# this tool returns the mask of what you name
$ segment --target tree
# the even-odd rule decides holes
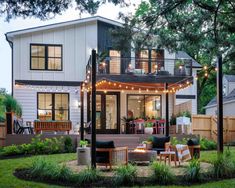
[[[9,22],[12,18],[19,17],[24,17],[22,18],[30,17],[34,17],[42,19],[42,20],[51,18],[58,14],[61,14],[70,7],[75,6],[75,8],[81,11],[82,12],[87,12],[91,14],[95,14],[100,6],[108,2],[116,5],[119,4],[122,6],[127,6],[128,4],[124,1],[126,0],[47,0],[49,1],[41,0],[0,0],[0,16],[5,16],[7,22],[8,20]]]
[[[143,44],[154,36],[158,36],[157,42],[160,47],[164,47],[174,51],[182,50],[187,52],[203,65],[208,65],[206,71],[209,76],[214,69],[212,61],[217,58],[219,63],[217,63],[218,69],[218,83],[217,90],[219,98],[219,109],[222,109],[222,102],[221,85],[222,76],[221,72],[222,54],[224,62],[228,63],[229,61],[233,61],[235,54],[235,2],[231,0],[151,0],[148,1],[143,1],[140,5],[135,14],[131,19],[127,18],[131,21],[127,24],[129,28],[134,28],[135,31],[139,30],[145,33],[145,37],[142,39]],[[218,145],[219,143],[218,151],[223,151],[223,139],[223,128],[222,111],[218,109]],[[201,89],[207,84],[207,76],[199,81]]]

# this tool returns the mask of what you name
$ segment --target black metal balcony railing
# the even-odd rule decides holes
[[[137,58],[133,58],[129,57],[125,58],[115,57],[107,57],[101,60],[97,59],[97,74],[107,75],[120,75],[124,74],[145,75],[164,75],[185,76],[192,76],[192,60],[190,59],[159,59]],[[87,72],[91,70],[91,59],[89,59],[86,69]]]

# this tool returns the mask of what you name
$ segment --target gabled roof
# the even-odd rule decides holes
[[[235,75],[224,75],[225,79],[229,82],[235,82]]]
[[[194,59],[185,52],[183,51],[180,51],[176,52],[175,58],[178,59],[192,59],[192,67],[195,68],[202,68],[202,66]]]
[[[233,92],[231,92],[226,96],[223,97],[223,103],[227,102],[232,101],[234,100],[235,102],[235,89],[233,90],[231,91]],[[216,105],[217,104],[217,100],[216,97],[214,98],[209,102],[205,108],[208,108]]]
[[[123,24],[119,22],[106,18],[99,16],[94,16],[92,17],[91,17],[79,19],[63,22],[57,23],[41,26],[35,27],[19,30],[7,32],[6,35],[8,37],[13,37],[18,35],[30,33],[44,30],[53,29],[77,24],[81,24],[95,21],[99,21],[103,22],[117,26],[123,26]]]

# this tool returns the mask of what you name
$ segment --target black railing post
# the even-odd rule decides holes
[[[91,164],[92,168],[96,168],[96,50],[92,50],[92,76],[91,80],[92,86],[91,96],[92,120],[92,124],[91,146]]]
[[[217,98],[217,133],[218,131],[217,138],[217,149],[218,153],[222,153],[223,151],[223,92],[222,75],[222,56],[220,55],[218,55],[217,64]]]
[[[165,83],[165,88],[164,88],[166,92],[165,95],[165,108],[166,112],[165,110],[166,116],[166,125],[165,136],[167,136],[168,138],[169,134],[169,100],[168,87],[168,83]]]
[[[80,117],[81,115],[80,120],[80,134],[81,134],[80,136],[80,140],[84,140],[84,90],[83,92],[81,88],[80,95]]]

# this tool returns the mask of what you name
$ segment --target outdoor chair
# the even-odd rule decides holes
[[[153,150],[157,151],[158,155],[161,151],[165,151],[165,147],[168,146],[169,141],[170,143],[170,139],[169,135],[168,137],[159,137],[153,136],[152,145],[152,150]]]
[[[142,119],[136,119],[138,120],[134,120],[135,128],[135,133],[140,134],[144,134],[144,127],[145,121]]]
[[[162,134],[164,134],[165,124],[166,121],[163,119],[157,121],[158,125],[157,128],[157,132],[159,135],[162,131]]]
[[[126,166],[128,163],[128,147],[115,147],[113,141],[97,141],[96,144],[96,164],[99,166],[108,166],[112,169],[112,166],[115,165],[125,164]]]
[[[23,125],[23,120],[17,119],[15,119],[14,122],[14,129],[16,134],[22,134],[27,133],[26,130],[27,130],[29,134],[33,134],[33,128],[31,126],[27,126]]]

